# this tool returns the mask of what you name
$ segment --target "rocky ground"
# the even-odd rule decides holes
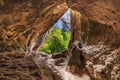
[[[71,55],[71,57],[67,54],[71,51],[68,50],[57,53],[50,55],[47,54],[43,52],[31,52],[30,54],[26,54],[22,52],[10,52],[0,53],[0,80],[119,80],[120,78],[119,70],[120,68],[119,62],[120,60],[120,56],[119,54],[120,48],[112,47],[112,48],[109,46],[103,46],[98,45],[94,46],[84,46],[81,48],[79,48],[77,52],[73,49],[72,53],[70,54],[78,53],[78,55],[81,54],[83,55],[85,62],[81,62],[80,60],[80,65],[75,66],[76,61],[78,65],[79,60],[78,62],[77,56]],[[72,57],[76,58],[73,61]],[[87,66],[85,66],[81,65],[82,63]],[[81,52],[82,50],[82,53],[79,53],[79,51]],[[68,64],[72,66],[67,66]],[[70,58],[70,62],[69,60]],[[93,56],[95,57],[92,57]],[[115,74],[117,75],[114,75]]]
[[[11,52],[13,53],[8,52],[4,53],[0,53],[0,80],[85,80],[83,79],[87,80],[91,79],[86,74],[82,76],[81,77],[73,74],[68,71],[70,70],[66,70],[66,60],[67,55],[66,52],[68,51],[62,51],[64,52],[55,53],[57,54],[47,55],[46,53],[42,52],[34,52],[30,54],[26,54],[21,52]]]
[[[41,67],[36,65],[33,61],[31,57],[29,56],[27,56],[23,53],[13,52],[15,53],[0,53],[0,80],[59,80],[61,79],[56,79],[56,77],[53,73],[48,67],[43,67],[45,66],[43,62],[42,64],[41,62]],[[43,64],[44,66],[42,66]],[[59,78],[58,76],[57,78]],[[47,71],[44,71],[45,70]]]
[[[64,51],[63,51],[49,55],[45,54],[47,53],[41,52],[33,52],[32,57],[33,61],[37,64],[40,69],[43,69],[41,70],[41,74],[42,74],[44,75],[40,75],[44,78],[43,80],[90,80],[90,75],[89,77],[87,73],[84,73],[81,75],[71,73],[71,71],[69,67],[68,68],[69,55],[67,55],[69,51],[70,50],[66,50]],[[53,79],[51,76],[50,78],[51,74],[55,74],[55,79]],[[48,74],[47,76],[43,74],[47,72]],[[46,78],[49,74],[49,78],[50,79]],[[52,70],[51,72],[49,69],[49,68]],[[52,72],[54,73],[51,73]]]
[[[28,59],[28,57],[26,57],[24,53],[11,53],[13,54],[9,53],[1,53],[0,56],[0,80],[40,80],[42,79],[40,70],[32,60]]]

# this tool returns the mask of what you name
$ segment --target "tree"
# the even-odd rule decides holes
[[[57,52],[61,52],[59,51],[63,50],[67,49],[70,38],[70,32],[69,31],[65,31],[64,29],[64,31],[57,28],[54,28],[52,32],[51,32],[49,37],[45,44],[41,49],[41,51],[43,51],[49,54]]]

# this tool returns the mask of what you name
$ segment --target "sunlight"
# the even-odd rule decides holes
[[[50,36],[49,36],[47,41],[46,42],[40,50],[49,54],[50,54],[62,51],[68,49],[68,45],[70,40],[71,33],[70,32],[70,9],[67,10],[69,11],[66,11],[62,17],[54,24],[54,27],[50,34]]]

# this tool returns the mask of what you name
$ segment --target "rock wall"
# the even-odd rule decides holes
[[[77,0],[66,0],[68,5],[71,9],[79,11],[80,13],[95,21],[105,24],[111,25],[113,26],[115,31],[118,33],[120,32],[119,24],[120,20],[118,17],[120,16],[119,11],[120,13],[120,8],[119,10],[120,4],[119,6],[120,2],[119,0],[88,0],[90,1],[86,0],[79,0],[81,1]]]
[[[0,36],[0,52],[9,51],[22,51],[20,50],[27,51],[38,50],[42,43],[44,39],[43,40],[43,35],[46,36],[50,31],[50,30],[54,24],[64,13],[68,8],[66,3],[62,0],[34,0],[36,1],[30,0],[18,0],[20,1],[14,0],[0,0]]]
[[[120,1],[114,0],[88,0],[90,1],[86,0],[77,1],[69,0],[67,1],[70,8],[72,9],[71,14],[71,26],[72,34],[70,44],[69,46],[70,50],[70,59],[69,63],[68,63],[71,69],[71,72],[75,74],[82,74],[85,72],[87,72],[93,79],[98,80],[119,80],[120,78],[119,72],[120,66],[120,53],[119,49],[120,43],[120,28],[119,23],[120,21],[118,17],[119,17],[120,13],[119,7]]]
[[[120,17],[120,1],[118,0],[18,0],[0,0],[0,52],[24,51],[28,51],[29,52],[34,51],[32,50],[37,51],[44,43],[49,35],[49,34],[52,29],[53,24],[67,11],[68,7],[71,8],[71,38],[69,46],[69,56],[70,60],[68,63],[71,69],[71,72],[77,74],[81,74],[86,73],[90,75],[93,79],[100,80],[119,80],[120,78],[119,69],[120,71]]]

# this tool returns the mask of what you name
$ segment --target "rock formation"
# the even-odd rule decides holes
[[[80,67],[81,68],[79,69],[83,68],[90,74],[90,76],[94,77],[94,79],[99,80],[119,80],[120,78],[119,70],[120,64],[120,54],[119,50],[120,42],[120,30],[119,23],[120,19],[116,18],[120,15],[119,12],[120,12],[119,5],[120,1],[112,0],[98,0],[100,1],[94,0],[88,0],[90,1],[85,0],[77,1],[69,0],[67,1],[70,8],[74,10],[77,10],[77,12],[73,11],[71,13],[71,22],[72,34],[72,38],[70,42],[70,49],[75,46],[73,49],[71,54],[72,54],[69,64],[74,66],[70,67],[72,68],[76,68],[75,72],[73,73],[77,73],[78,71],[78,70],[76,67],[78,65],[78,69]],[[81,54],[82,58],[80,59],[79,60]],[[79,63],[80,64],[75,64],[77,63],[75,62]],[[84,66],[82,67],[81,66],[82,64]],[[77,44],[75,43],[76,41],[77,43]],[[81,70],[79,70],[80,73]],[[115,75],[113,74],[116,73]],[[73,43],[73,47],[72,45]],[[81,13],[78,13],[79,12]],[[112,57],[113,56],[115,57]],[[81,63],[82,62],[84,63]]]
[[[55,64],[64,62],[64,59],[68,59],[69,60],[68,65],[72,74],[75,74],[80,76],[84,73],[88,74],[91,78],[93,80],[119,80],[120,78],[120,25],[120,17],[119,19],[120,13],[120,1],[118,0],[0,0],[0,51],[2,55],[6,52],[10,54],[10,53],[14,53],[14,51],[19,52],[17,53],[25,52],[32,53],[32,51],[38,51],[39,49],[44,43],[49,35],[49,34],[52,29],[52,27],[57,20],[70,8],[71,10],[71,39],[69,45],[69,50],[65,52],[61,52],[61,53],[57,55],[54,55],[50,58],[64,58],[63,61],[62,60],[58,60]],[[38,68],[41,69],[40,64],[35,63],[38,65]],[[0,76],[4,76],[4,72],[2,72]],[[0,62],[2,58],[3,57],[5,56],[0,56]],[[3,65],[5,61],[3,59],[3,63]],[[52,74],[55,74],[54,70]],[[58,79],[56,78],[52,79],[54,80]],[[7,60],[7,58],[3,58],[6,60]],[[39,59],[44,61],[44,59]],[[8,61],[8,62],[12,64],[12,63]],[[40,80],[40,76],[39,79],[37,80]],[[33,65],[32,62],[31,65]],[[27,61],[26,57],[25,58]],[[37,69],[36,67],[35,70]]]
[[[4,47],[4,49],[2,49],[3,47],[1,47],[0,52],[7,51],[17,51],[22,49],[24,51],[30,51],[39,49],[39,48],[42,44],[43,41],[45,41],[45,39],[43,39],[50,31],[50,30],[54,24],[64,13],[68,8],[66,3],[64,1],[60,0],[56,1],[56,0],[51,1],[47,0],[35,0],[37,1],[29,0],[18,0],[20,1],[14,0],[0,0],[0,25],[1,23],[0,28],[0,46],[5,46]]]

